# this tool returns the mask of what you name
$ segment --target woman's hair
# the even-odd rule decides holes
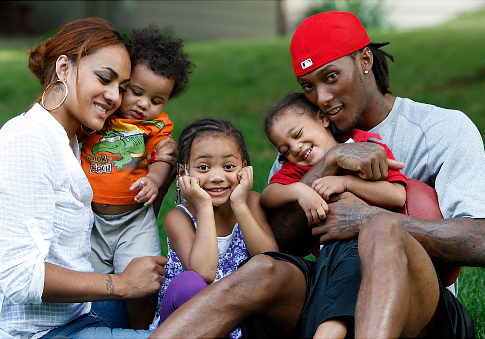
[[[57,80],[56,69],[56,62],[59,56],[66,55],[72,62],[76,62],[78,67],[79,58],[91,54],[104,47],[115,45],[123,45],[131,56],[131,44],[128,38],[116,30],[109,22],[104,19],[98,18],[87,18],[72,21],[64,26],[52,37],[36,46],[36,48],[30,52],[29,59],[29,68],[45,88],[50,84]]]
[[[286,114],[288,108],[293,107],[301,114],[305,114],[314,119],[319,111],[319,108],[308,100],[303,93],[294,92],[290,92],[282,98],[275,103],[269,110],[265,118],[264,124],[263,128],[266,135],[269,137],[269,131],[273,124],[275,120],[281,117],[285,112]]]
[[[138,64],[143,63],[154,72],[174,81],[174,86],[170,95],[171,99],[184,91],[188,85],[189,76],[192,72],[194,65],[188,60],[188,56],[183,50],[183,40],[172,37],[166,34],[162,34],[155,26],[151,25],[142,29],[136,29],[132,31],[131,40],[133,45],[132,70]]]
[[[197,137],[204,136],[223,136],[232,138],[237,145],[243,161],[248,165],[250,165],[250,160],[242,133],[229,121],[209,118],[195,121],[184,128],[179,137],[178,144],[178,164],[186,164],[189,162],[190,154],[193,142]]]
[[[394,57],[390,54],[386,52],[375,46],[372,43],[366,46],[372,51],[373,55],[373,63],[372,70],[374,74],[376,81],[378,87],[382,94],[392,93],[390,90],[388,63],[386,57],[394,62]],[[365,47],[351,54],[351,57],[354,58],[357,54],[363,51]]]

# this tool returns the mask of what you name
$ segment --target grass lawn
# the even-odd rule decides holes
[[[254,189],[260,191],[264,188],[269,170],[274,158],[274,152],[262,131],[262,121],[268,107],[289,90],[299,90],[293,75],[288,48],[289,38],[263,39],[199,42],[186,42],[186,49],[196,66],[187,92],[167,104],[166,110],[175,124],[174,135],[176,139],[181,129],[189,122],[200,117],[218,117],[232,120],[244,133],[255,172]],[[395,57],[396,62],[390,65],[391,89],[395,95],[429,103],[466,112],[477,125],[483,136],[485,132],[485,102],[482,97],[485,92],[485,45],[482,40],[485,33],[485,12],[478,12],[437,27],[406,32],[374,31],[369,34],[373,41],[392,41],[385,49]],[[25,110],[40,94],[40,86],[32,74],[28,71],[26,51],[33,47],[33,42],[28,40],[0,41],[0,127],[7,120]],[[483,269],[465,267],[460,275],[460,299],[475,320],[477,329],[477,337],[485,337],[484,284],[485,274]],[[164,240],[162,216],[174,206],[174,193],[172,188],[163,203],[159,218],[161,234]]]

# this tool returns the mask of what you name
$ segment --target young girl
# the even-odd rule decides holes
[[[170,211],[165,217],[164,224],[169,246],[166,279],[159,294],[160,304],[152,327],[157,326],[177,308],[192,296],[208,285],[235,271],[244,260],[258,253],[278,250],[277,245],[260,204],[260,194],[251,191],[253,180],[253,172],[242,134],[228,121],[209,119],[202,119],[191,124],[183,130],[179,138],[178,152],[179,172],[178,184],[181,192],[187,203],[179,205]],[[238,336],[237,329],[230,336]]]

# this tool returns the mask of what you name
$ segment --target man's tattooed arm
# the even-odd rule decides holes
[[[317,163],[306,173],[300,181],[309,186],[317,179],[329,175],[336,175],[341,169],[345,169],[362,172],[363,178],[381,179],[382,176],[387,177],[387,157],[384,148],[378,144],[359,142],[360,143],[343,144],[339,144],[331,150]],[[281,251],[298,254],[299,251],[307,248],[308,244],[312,239],[311,235],[312,230],[308,225],[308,221],[305,214],[297,202],[295,202],[276,209],[267,209],[268,219],[276,238]],[[316,228],[313,232],[315,236],[318,236]]]
[[[434,261],[445,264],[450,263],[462,266],[472,266],[485,267],[485,219],[476,219],[464,217],[458,218],[439,220],[418,220],[405,215],[400,215],[401,221],[410,234],[412,234],[422,245]]]
[[[409,233],[421,243],[433,261],[443,264],[452,264],[460,266],[476,266],[485,267],[485,219],[460,218],[433,220],[420,220],[404,214],[391,212],[381,208],[367,205],[356,197],[349,193],[343,193],[336,202],[329,203],[329,212],[325,224],[320,226],[316,226],[315,230],[318,234],[322,234],[321,241],[348,239],[356,236],[362,227],[370,217],[377,213],[392,213],[392,217],[397,218]]]
[[[307,249],[312,240],[312,233],[311,229],[308,225],[308,221],[306,215],[297,202],[293,202],[278,208],[271,208],[266,209],[267,216],[279,247],[280,251],[299,255],[303,255],[308,253]],[[310,186],[315,179],[328,175],[333,175],[337,173],[339,169],[334,161],[327,155],[310,169],[300,181]],[[326,162],[326,158],[329,163]]]

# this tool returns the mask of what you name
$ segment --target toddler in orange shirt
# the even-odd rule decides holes
[[[134,30],[131,37],[133,45],[132,70],[129,86],[122,96],[122,101],[118,110],[108,118],[103,128],[90,134],[86,133],[82,138],[81,163],[93,189],[93,199],[92,206],[95,218],[91,239],[92,250],[90,260],[96,273],[117,274],[122,272],[132,259],[143,256],[161,256],[157,219],[152,204],[157,196],[160,187],[170,180],[171,165],[163,161],[150,161],[150,156],[159,142],[171,136],[173,125],[168,116],[163,110],[168,101],[185,90],[188,84],[188,77],[193,66],[184,52],[182,40],[166,36],[152,26],[138,30]],[[152,319],[155,305],[152,298],[144,300],[138,299],[126,301],[132,328],[146,328]],[[103,72],[95,73],[101,82],[109,82]]]

